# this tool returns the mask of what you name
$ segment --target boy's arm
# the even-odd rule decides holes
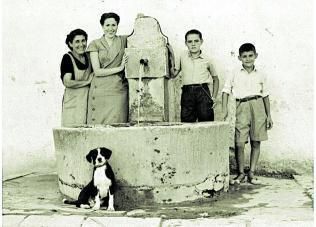
[[[235,73],[231,72],[226,79],[225,82],[222,92],[222,106],[223,120],[225,121],[228,116],[228,111],[227,107],[228,103],[228,98],[231,93],[232,93],[233,84],[232,80],[233,81],[234,74]]]
[[[264,98],[263,96],[263,99],[265,110],[267,116],[267,120],[266,124],[267,124],[266,126],[269,131],[270,128],[271,130],[273,126],[273,122],[271,116],[270,109],[270,105],[269,96],[265,96]]]
[[[216,98],[218,94],[219,85],[219,81],[218,76],[212,64],[209,63],[208,69],[212,77],[213,82],[212,97],[213,99],[217,99]]]
[[[174,78],[178,75],[181,70],[179,69],[174,68],[171,70],[173,70],[172,74],[173,74],[172,78]]]
[[[267,77],[264,73],[263,75],[262,89],[262,93],[263,99],[266,115],[267,115],[266,127],[268,130],[272,128],[273,126],[273,122],[271,116],[270,109],[269,92]]]
[[[174,52],[170,44],[168,42],[166,46],[167,48],[169,53],[170,65],[171,63],[170,68],[171,78],[175,78],[179,73],[181,70],[180,60],[179,62],[177,66],[176,67],[175,61],[175,57]]]
[[[212,96],[215,100],[216,98],[218,93],[219,85],[219,81],[218,76],[214,76],[216,77],[213,77],[213,92]]]
[[[228,115],[227,105],[228,101],[228,98],[229,94],[225,92],[223,92],[222,95],[222,104],[223,120],[225,121]]]

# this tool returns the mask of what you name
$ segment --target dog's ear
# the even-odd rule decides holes
[[[112,151],[104,147],[102,147],[100,148],[101,152],[101,155],[105,157],[105,159],[109,159],[111,157],[112,153]]]
[[[93,159],[92,159],[94,154],[96,151],[96,149],[92,149],[94,150],[90,150],[90,151],[86,156],[87,161],[91,163],[92,163]]]

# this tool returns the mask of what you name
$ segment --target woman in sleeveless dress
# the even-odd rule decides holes
[[[92,66],[95,75],[91,83],[91,87],[89,92],[88,105],[88,111],[87,124],[102,124],[123,123],[127,122],[128,110],[128,86],[124,74],[124,68],[127,61],[127,57],[124,54],[127,38],[126,36],[117,36],[116,34],[120,18],[116,13],[104,13],[101,17],[100,21],[104,34],[101,38],[92,41],[87,48],[87,52],[89,52]]]
[[[61,115],[62,122],[62,126],[69,127],[73,127],[82,125],[87,123],[87,105],[89,89],[90,85],[93,75],[89,58],[86,52],[85,52],[87,44],[87,33],[81,29],[77,29],[72,31],[67,35],[66,42],[67,45],[71,51],[65,54],[62,59],[61,66],[61,78],[65,88],[63,99],[62,112],[62,117]]]

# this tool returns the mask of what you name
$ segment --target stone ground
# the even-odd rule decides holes
[[[44,174],[34,173],[29,175],[8,180],[3,182],[2,226],[11,227],[20,226],[25,227],[50,226],[48,227],[63,226],[69,227],[120,226],[168,227],[185,226],[239,226],[243,227],[278,226],[302,226],[306,227],[313,226],[314,211],[313,206],[313,176],[294,176],[294,179],[287,179],[260,177],[264,185],[256,186],[244,183],[239,186],[231,186],[229,192],[197,201],[178,204],[164,204],[157,206],[140,206],[109,212],[104,210],[96,211],[80,209],[62,203],[62,196],[58,190],[56,173]]]

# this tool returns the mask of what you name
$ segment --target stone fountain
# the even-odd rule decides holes
[[[85,156],[91,149],[103,146],[112,150],[113,152],[110,162],[115,173],[119,188],[115,196],[115,206],[119,209],[123,209],[127,205],[136,207],[141,204],[175,203],[194,200],[205,197],[205,193],[228,191],[229,181],[229,125],[225,122],[182,123],[178,122],[170,122],[171,109],[169,104],[177,99],[170,90],[169,69],[168,62],[167,37],[162,34],[160,26],[157,20],[151,17],[138,16],[135,21],[134,32],[128,38],[128,46],[125,51],[128,56],[128,63],[126,67],[126,75],[129,85],[129,113],[130,123],[113,125],[87,125],[69,128],[53,128],[56,155],[57,159],[58,182],[61,193],[74,199],[78,196],[81,189],[91,180],[93,167],[86,161]]]

